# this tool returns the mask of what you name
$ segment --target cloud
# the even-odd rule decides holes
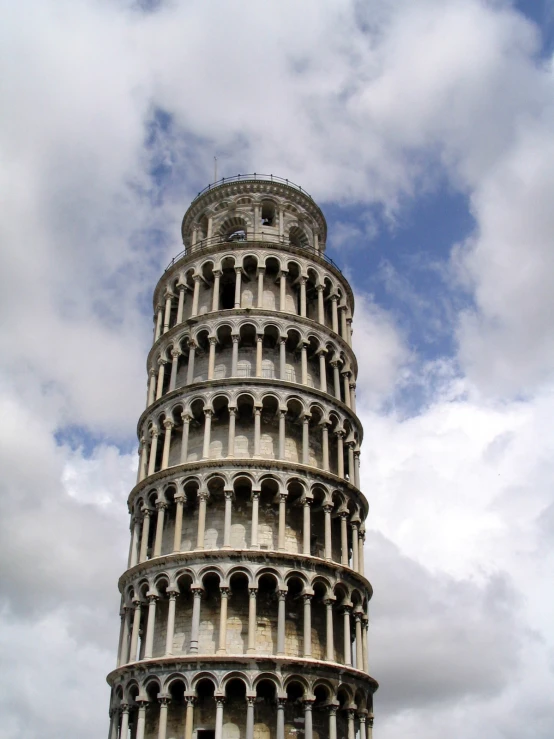
[[[136,455],[128,453],[146,392],[144,362],[151,335],[151,289],[168,260],[180,250],[179,221],[192,196],[210,179],[214,152],[220,156],[221,176],[248,171],[275,172],[303,184],[322,205],[358,207],[366,238],[398,221],[406,204],[416,208],[420,196],[439,197],[443,183],[466,196],[477,226],[473,235],[453,251],[450,266],[452,305],[441,328],[458,339],[458,353],[425,359],[391,309],[371,295],[357,294],[354,340],[360,367],[358,405],[364,424],[364,490],[370,503],[368,566],[376,587],[372,626],[375,675],[382,683],[376,719],[381,737],[546,737],[552,734],[553,605],[544,588],[552,568],[552,348],[551,331],[552,71],[538,60],[539,31],[508,3],[471,0],[401,0],[336,3],[284,0],[276,13],[263,3],[119,3],[34,1],[6,5],[2,35],[4,117],[0,126],[2,219],[0,374],[2,499],[0,526],[2,593],[0,623],[5,660],[1,738],[66,736],[78,725],[84,739],[98,736],[106,725],[107,691],[103,677],[113,665],[118,629],[116,579],[125,565],[129,537],[125,498],[134,481]],[[433,295],[419,293],[389,271],[389,287],[403,291],[413,310],[432,317]],[[361,236],[339,217],[335,244]],[[362,263],[351,249],[343,254],[354,276]],[[461,290],[468,308],[457,314]]]

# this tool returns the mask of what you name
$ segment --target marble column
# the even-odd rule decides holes
[[[233,489],[224,490],[224,525],[223,548],[230,548],[231,530],[232,504],[234,494]]]
[[[277,646],[277,656],[285,656],[285,632],[286,610],[286,602],[287,590],[278,590],[278,623]]]
[[[198,493],[199,505],[198,523],[197,542],[196,549],[204,549],[205,524],[206,520],[206,507],[209,494],[207,491],[201,491]]]
[[[311,657],[311,601],[313,596],[310,594],[304,594],[303,597],[304,606],[303,633],[303,657]]]
[[[323,506],[324,518],[324,539],[325,559],[331,561],[332,561],[332,521],[331,516],[333,509],[333,504],[327,504]]]
[[[169,600],[168,603],[168,609],[167,622],[166,635],[165,656],[168,657],[173,654],[173,644],[175,625],[176,601],[179,594],[176,590],[168,591]]]
[[[165,517],[165,512],[168,506],[164,500],[156,502],[157,516],[156,528],[154,544],[153,557],[158,557],[161,555],[163,538],[163,533]]]
[[[258,279],[257,300],[257,307],[263,310],[263,299],[264,279],[265,267],[259,267],[257,275]]]
[[[333,598],[325,598],[324,603],[326,610],[326,652],[325,659],[328,661],[335,661],[334,646],[334,634],[333,613],[334,595]]]
[[[285,542],[286,520],[286,507],[287,493],[279,493],[279,509],[278,532],[278,551],[285,551]]]
[[[218,270],[214,270],[213,274],[214,280],[212,291],[212,311],[219,311],[219,300],[220,284],[220,280],[222,272]]]
[[[172,419],[166,418],[163,423],[165,431],[164,439],[164,443],[162,455],[161,470],[165,470],[169,465],[169,457],[171,442],[172,431],[175,425]]]
[[[255,549],[259,548],[258,537],[259,515],[259,507],[260,491],[252,490],[252,506],[251,529],[251,548]]]
[[[233,458],[235,454],[235,437],[236,421],[237,409],[233,407],[229,407],[229,419],[228,442],[228,451],[227,458]]]
[[[241,305],[242,285],[241,287],[242,267],[235,267],[236,280],[235,281],[235,288],[234,309],[241,309]]]
[[[186,497],[184,493],[181,492],[176,494],[174,498],[176,506],[173,551],[176,552],[181,552],[183,512],[184,504],[186,501]]]
[[[220,606],[219,639],[217,654],[222,655],[226,653],[226,644],[227,622],[229,588],[220,586],[220,593],[221,597]]]
[[[209,459],[210,453],[211,422],[213,413],[212,409],[204,409],[205,420],[204,427],[203,451],[202,456],[203,459]]]
[[[309,556],[311,553],[311,520],[310,509],[312,502],[311,498],[304,497],[302,502],[303,510],[303,554]]]
[[[171,368],[170,381],[169,388],[169,392],[175,390],[177,378],[179,357],[181,356],[181,351],[177,349],[173,349],[171,352],[172,361]]]
[[[318,306],[318,320],[321,325],[325,325],[324,299],[324,285],[317,285],[316,288],[317,292]]]
[[[190,422],[192,419],[190,415],[186,413],[182,413],[181,417],[183,424],[181,442],[180,461],[181,465],[187,462],[188,456],[188,443],[190,426]]]
[[[191,590],[193,594],[193,609],[191,623],[190,647],[189,649],[190,653],[194,654],[198,653],[199,633],[201,606],[201,602],[203,590],[201,587],[196,587],[192,586]]]
[[[153,654],[153,646],[156,611],[156,607],[158,596],[154,594],[149,594],[148,597],[149,603],[146,635],[144,657],[146,659],[151,659]]]
[[[249,606],[248,629],[248,637],[247,654],[254,654],[256,651],[256,616],[257,594],[257,588],[249,588]]]

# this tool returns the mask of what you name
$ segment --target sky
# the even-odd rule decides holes
[[[146,398],[145,360],[152,336],[152,289],[167,264],[181,249],[179,223],[193,196],[213,179],[213,156],[218,158],[218,177],[254,171],[280,175],[302,185],[324,209],[329,225],[328,253],[351,281],[355,292],[354,340],[359,362],[358,411],[365,428],[361,481],[370,506],[365,567],[374,586],[369,633],[371,671],[381,685],[375,699],[376,739],[550,739],[554,734],[554,437],[551,430],[554,413],[554,135],[554,3],[550,0],[278,0],[190,1],[148,0],[1,0],[0,237],[0,487],[0,739],[58,739],[78,732],[81,739],[107,736],[109,692],[104,677],[115,663],[119,627],[117,579],[125,567],[129,540],[126,500],[137,473],[136,423]]]

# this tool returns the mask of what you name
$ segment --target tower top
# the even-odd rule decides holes
[[[300,186],[286,179],[275,176],[254,173],[225,178],[209,185],[197,195],[184,215],[182,226],[183,243],[187,249],[201,242],[203,246],[209,246],[211,238],[220,241],[260,241],[288,243],[322,253],[325,249],[327,226],[323,213],[309,194]],[[260,221],[255,214],[260,210],[261,228],[257,227]]]

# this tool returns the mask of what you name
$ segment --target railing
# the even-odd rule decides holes
[[[228,241],[223,240],[220,236],[215,236],[198,241],[196,244],[184,249],[173,258],[164,271],[168,270],[180,259],[184,256],[193,254],[199,256],[210,251],[215,245],[234,244],[250,244],[259,243],[265,248],[278,248],[284,246],[290,246],[304,250],[322,258],[336,269],[342,274],[341,270],[335,262],[323,252],[317,250],[311,246],[305,246],[288,242],[284,236],[279,237],[262,231],[255,234],[261,238],[251,239],[241,239],[239,238]]]
[[[239,174],[231,177],[223,178],[214,183],[210,184],[198,193],[192,202],[193,202],[205,193],[215,188],[231,182],[235,182],[257,180],[273,182],[284,184],[300,191],[309,198],[313,200],[309,193],[300,186],[287,179],[282,178],[271,174],[252,173],[243,175]]]

